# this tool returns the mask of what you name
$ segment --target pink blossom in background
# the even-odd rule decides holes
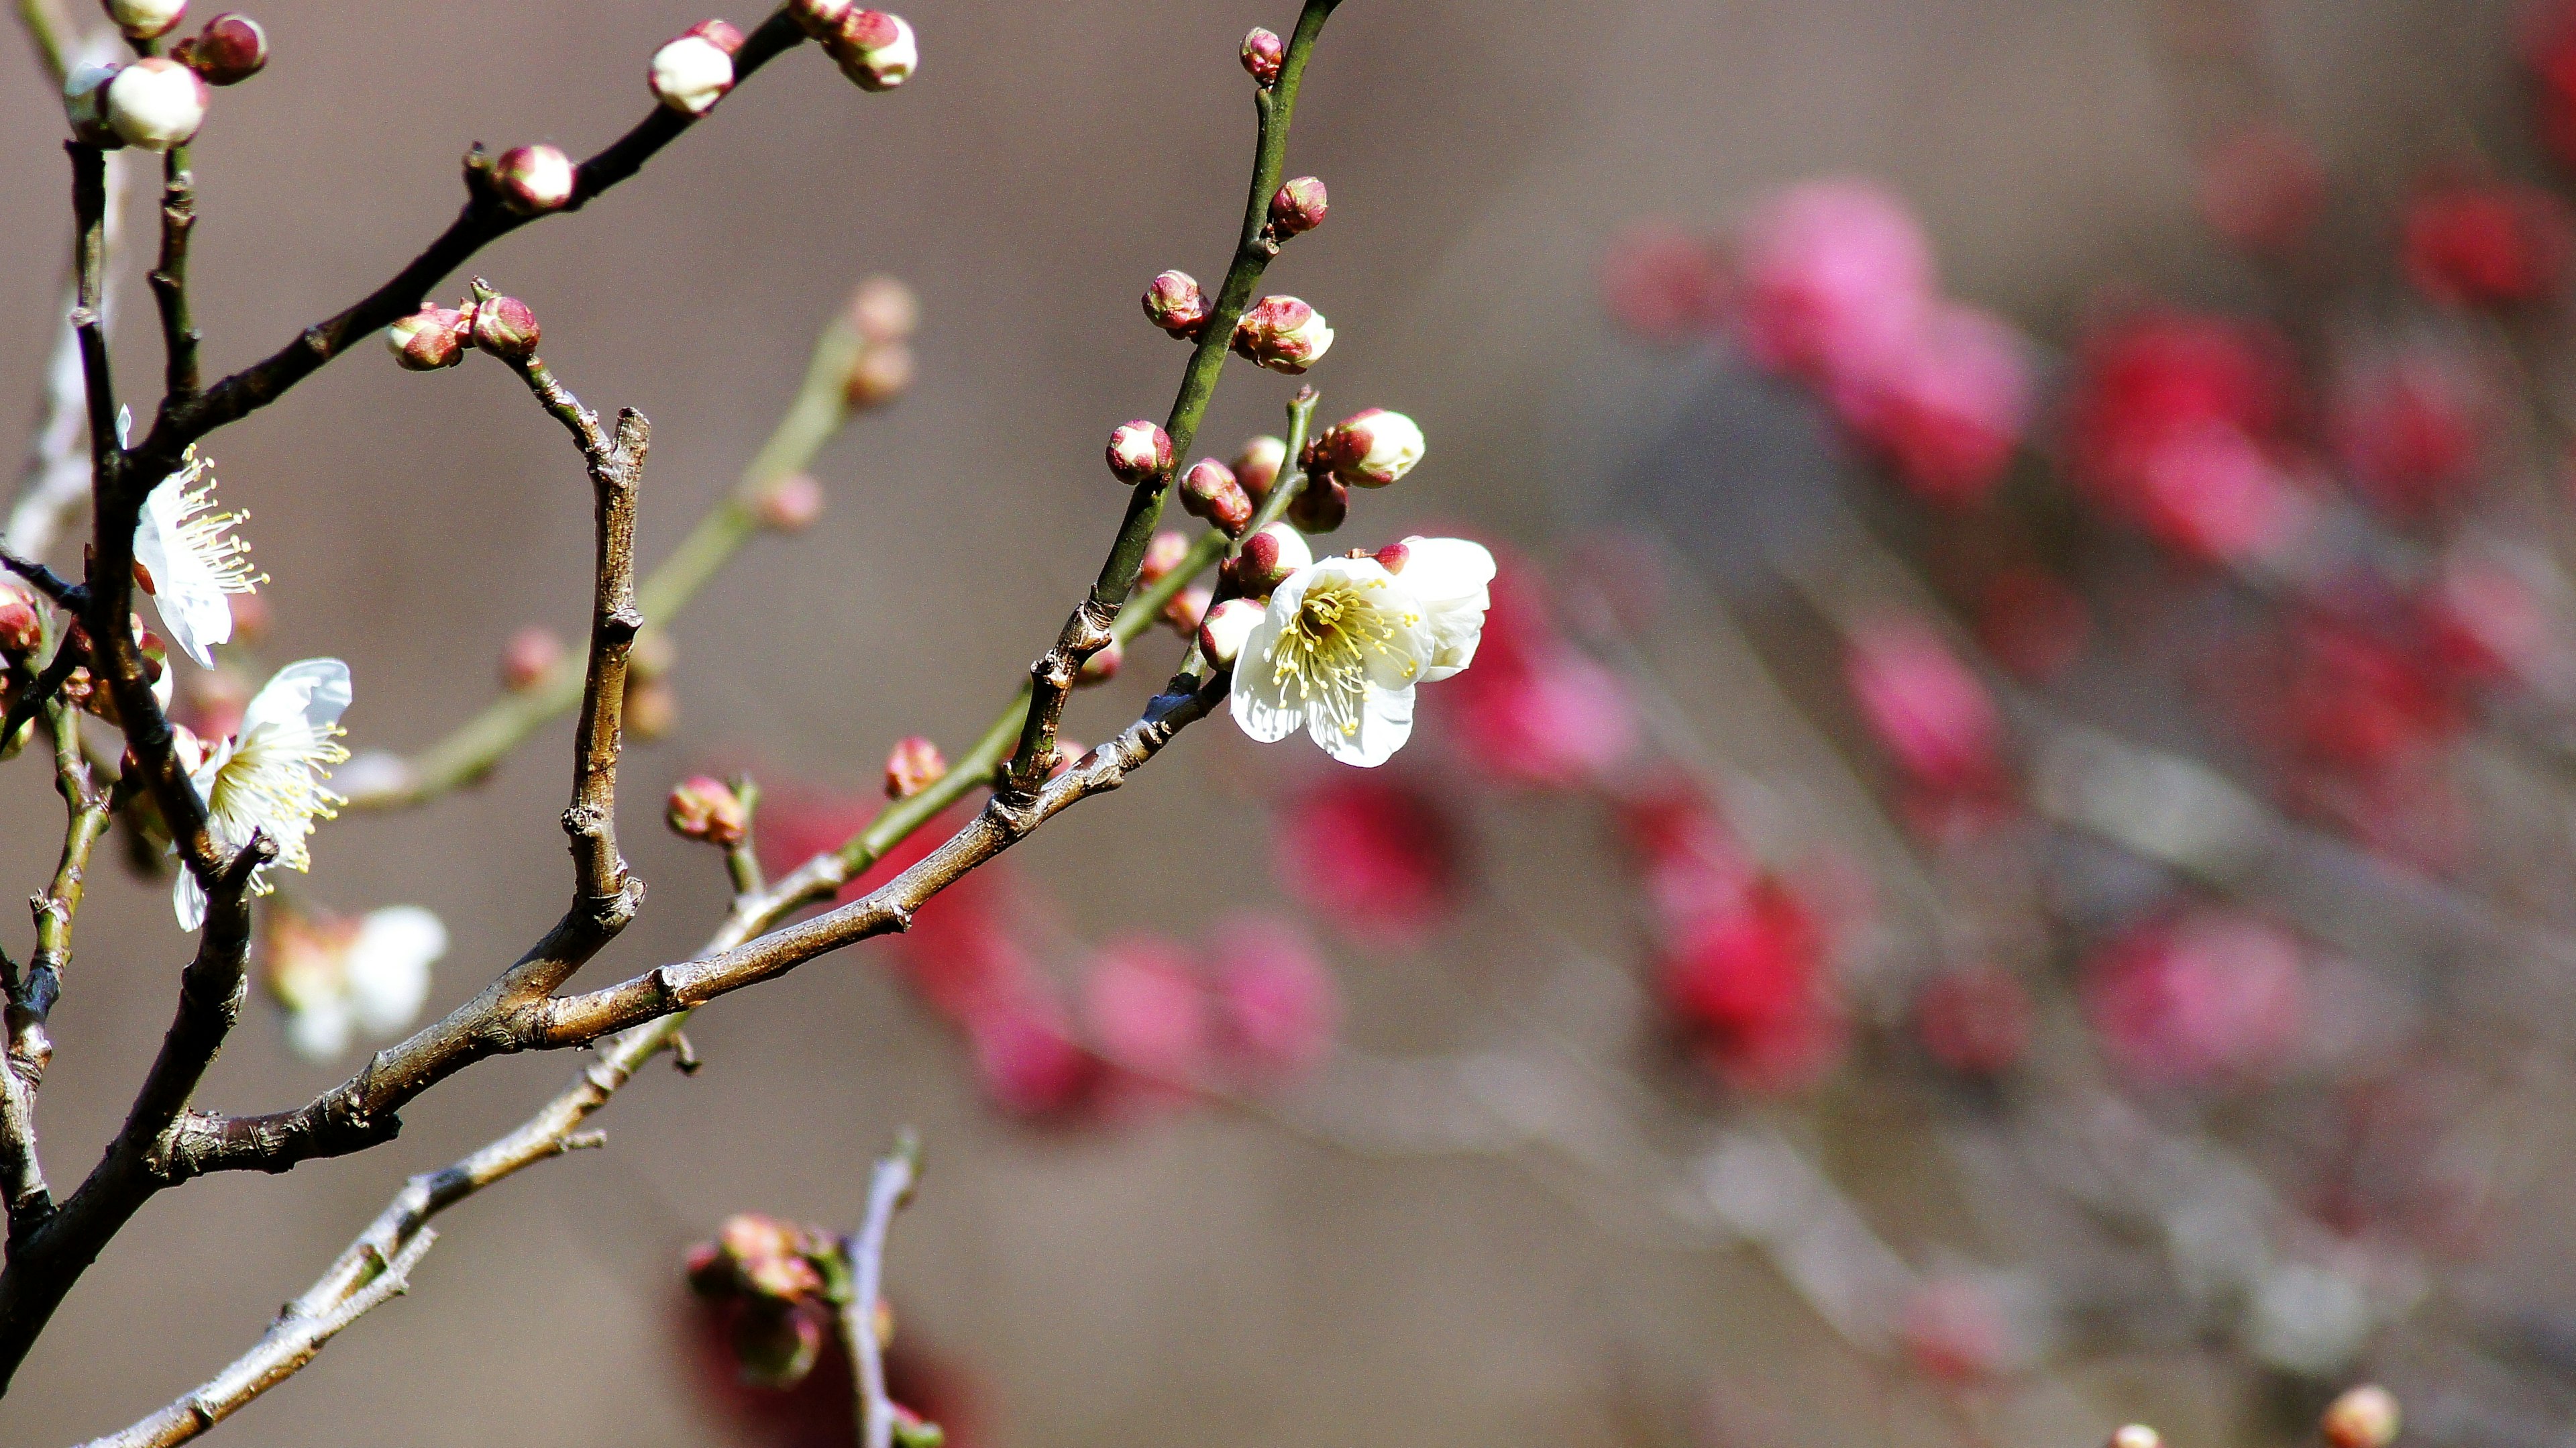
[[[1550,615],[1548,603],[1528,568],[1503,568],[1489,588],[1491,602],[1474,666],[1445,682],[1433,695],[1455,742],[1481,767],[1505,782],[1544,788],[1565,788],[1600,779],[1626,759],[1636,746],[1637,724],[1625,686],[1609,670],[1564,642]]]
[[[2238,129],[2218,142],[2202,158],[2197,198],[2203,218],[2219,234],[2247,252],[2277,257],[2295,251],[2312,231],[2324,204],[2326,187],[2323,167],[2313,148],[2298,134],[2273,125],[2259,123]]]
[[[2355,485],[2367,499],[2396,516],[2416,519],[2467,491],[2477,479],[2491,422],[2491,407],[2481,386],[2460,358],[2420,349],[2367,366],[2347,375],[2337,392],[2331,419],[2336,452]]]
[[[1975,793],[1993,789],[2002,777],[2003,722],[1986,687],[1930,628],[1912,619],[1889,616],[1860,625],[1849,637],[1844,658],[1845,681],[1872,736],[1917,786],[1941,792]]]
[[[1987,311],[1943,303],[1873,361],[1840,374],[1827,393],[1841,419],[1862,440],[1884,456],[1899,482],[1927,502],[1961,508],[1981,501],[2004,476],[2025,434],[2033,395],[2027,344],[2015,329]]]
[[[1264,1085],[1292,1081],[1307,1074],[1330,1055],[1342,1013],[1336,978],[1303,932],[1288,922],[1266,917],[1243,917],[1222,925],[1211,942],[1211,990],[1216,1013],[1218,1049],[1236,1076]]]
[[[1661,782],[1631,793],[1618,801],[1617,820],[1630,853],[1641,872],[1645,896],[1669,935],[1700,917],[1737,911],[1759,877],[1759,865],[1702,792],[1687,783]]]
[[[1087,965],[1082,986],[1084,1018],[1100,1054],[1118,1071],[1131,1074],[1154,1095],[1183,1090],[1205,1079],[1213,1048],[1209,1003],[1192,957],[1175,942],[1153,936],[1132,936],[1102,947]]]
[[[2132,1079],[2150,1086],[2219,1086],[2242,1083],[2284,1063],[2302,1027],[2302,953],[2297,941],[2264,920],[2241,913],[2209,910],[2134,927],[2099,949],[2086,967],[2082,990],[2087,1017],[2111,1062]]]
[[[2017,566],[1999,570],[1980,591],[1975,612],[1975,626],[1980,646],[2002,666],[2027,681],[2044,681],[2063,671],[2080,656],[2091,633],[2091,613],[2081,596],[2062,579],[2037,567]]]
[[[2466,723],[2464,709],[2432,667],[2433,661],[2417,642],[2318,609],[2294,626],[2284,705],[2288,742],[2301,763],[2331,770],[2367,774],[2403,764],[2450,741]]]
[[[1445,922],[1458,905],[1462,887],[1464,838],[1442,802],[1428,791],[1374,775],[1326,777],[1298,791],[1282,806],[1275,852],[1276,868],[1286,893],[1321,919],[1358,933],[1412,939]]]
[[[1606,310],[1617,325],[1640,340],[1659,345],[1676,345],[1709,335],[1721,326],[1727,314],[1731,284],[1728,262],[1722,248],[1710,238],[1669,222],[1646,222],[1631,227],[1613,242],[1602,263],[1601,284]]]
[[[1100,1062],[1074,1040],[1071,1024],[1049,994],[1032,992],[987,998],[963,1018],[976,1080],[988,1100],[1005,1113],[1028,1118],[1060,1118],[1090,1103],[1101,1074]]]
[[[2529,674],[2549,649],[2553,626],[2548,608],[2520,576],[2499,565],[2467,557],[2455,557],[2446,561],[2417,600],[2434,665],[2451,678],[2466,684],[2486,684]]]
[[[2471,308],[2505,308],[2547,300],[2561,291],[2570,240],[2567,209],[2555,196],[2530,186],[2486,181],[2434,181],[2421,188],[2408,206],[2402,222],[2402,250],[2407,277],[2435,301]]]
[[[1659,990],[1685,1036],[1705,1064],[1723,1080],[1740,1089],[1768,1093],[1796,1090],[1821,1077],[1837,1060],[1843,1040],[1843,1018],[1829,970],[1826,937],[1813,911],[1777,879],[1764,878],[1742,893],[1732,909],[1700,914],[1679,927],[1666,943],[1657,972]]]
[[[2028,989],[2014,973],[1993,965],[1949,969],[1930,979],[1916,996],[1914,1011],[1915,1033],[1929,1056],[1948,1069],[1974,1078],[2001,1075],[2019,1063],[2028,1050],[2034,1026],[2034,1005]]]
[[[2576,5],[2555,1],[2532,7],[2523,36],[2524,55],[2536,81],[2537,120],[2540,137],[2564,165],[2576,166]]]
[[[1931,246],[1906,203],[1872,181],[1834,178],[1792,186],[1760,207],[1742,230],[1739,247],[1737,320],[1745,347],[1759,363],[1776,371],[1820,382],[1853,376],[1877,366],[1915,333],[1938,295]]]
[[[1907,1296],[1898,1315],[1898,1334],[1907,1358],[1918,1372],[1954,1388],[1983,1382],[1999,1374],[2012,1350],[2011,1325],[1995,1292],[1981,1281],[1954,1274],[1933,1274],[1921,1280]]]

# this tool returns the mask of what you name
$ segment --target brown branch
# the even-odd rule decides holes
[[[164,158],[164,185],[161,208],[161,247],[156,268],[147,276],[156,300],[165,347],[165,385],[169,399],[182,401],[200,392],[198,353],[201,335],[194,327],[188,293],[187,273],[189,244],[196,218],[196,194],[186,146],[172,148]]]
[[[0,567],[23,578],[57,606],[78,613],[86,599],[86,592],[81,586],[70,583],[41,562],[21,557],[0,545]]]
[[[852,1361],[859,1400],[860,1448],[893,1448],[894,1407],[887,1391],[881,1344],[877,1328],[878,1305],[883,1295],[883,1260],[894,1214],[912,1198],[921,1176],[920,1139],[907,1128],[899,1138],[895,1150],[876,1162],[871,1178],[866,1211],[861,1231],[845,1244],[854,1280],[850,1298],[841,1305],[842,1331]]]
[[[5,1010],[0,1012],[7,1042],[0,1052],[0,1205],[5,1205],[11,1251],[51,1214],[54,1206],[39,1160],[34,1103],[53,1054],[47,1026],[70,955],[72,923],[83,900],[88,859],[112,821],[107,791],[95,788],[78,739],[76,714],[58,701],[48,708],[48,724],[53,736],[58,791],[64,800],[68,817],[57,869],[47,890],[31,901],[38,945],[24,976],[7,979]]]

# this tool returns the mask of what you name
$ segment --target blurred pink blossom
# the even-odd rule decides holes
[[[1131,936],[1102,947],[1090,961],[1082,983],[1084,1017],[1101,1055],[1115,1068],[1136,1077],[1156,1095],[1187,1089],[1205,1079],[1213,1048],[1209,1003],[1192,958],[1179,944],[1156,936]]]
[[[2475,483],[2491,422],[2489,402],[2462,360],[2437,352],[2418,350],[2369,364],[2346,376],[2338,390],[2331,419],[2336,450],[2357,488],[2371,501],[2400,518],[2419,518]]]
[[[1459,903],[1463,859],[1461,832],[1444,805],[1428,791],[1374,775],[1342,774],[1313,783],[1288,800],[1281,813],[1275,857],[1279,876],[1289,895],[1321,918],[1360,933],[1412,938],[1445,921]],[[1450,683],[1474,676],[1473,668]]]
[[[2296,940],[2256,916],[2207,909],[2131,928],[2101,948],[2085,969],[2084,1002],[2091,1025],[2113,1063],[2134,1080],[2153,1086],[2217,1086],[2243,1083],[2284,1062],[2302,1025],[2302,953]]]
[[[1766,368],[1820,382],[1852,377],[1879,366],[1917,331],[1937,296],[1931,247],[1909,206],[1876,183],[1858,179],[1828,179],[1795,185],[1761,205],[1744,227],[1740,239],[1738,319],[1745,347]]]
[[[1917,786],[1936,791],[1970,793],[1992,790],[2002,776],[2003,721],[1984,685],[1930,628],[1911,618],[1886,616],[1856,627],[1848,641],[1844,660],[1845,680],[1872,735]]]
[[[1660,345],[1681,344],[1714,332],[1724,321],[1729,299],[1730,279],[1723,250],[1710,239],[1670,222],[1647,222],[1631,227],[1613,242],[1604,259],[1601,274],[1602,295],[1613,322],[1638,339]]]
[[[2325,174],[2314,149],[2298,134],[2265,122],[2239,128],[2220,140],[2202,158],[2197,200],[2203,217],[2214,230],[2240,248],[2258,255],[2281,256],[2296,250],[2314,228],[2325,199]]]
[[[2027,987],[2012,972],[1995,966],[1977,966],[1947,970],[1929,980],[1916,996],[1914,1015],[1916,1033],[1927,1053],[1942,1066],[1968,1077],[1997,1076],[2017,1065],[2029,1047],[2034,1024],[2034,1005]]]
[[[1827,940],[1813,911],[1776,878],[1764,877],[1742,892],[1732,908],[1701,913],[1680,926],[1665,946],[1657,976],[1662,996],[1703,1063],[1738,1089],[1767,1093],[1789,1092],[1812,1083],[1830,1069],[1840,1052],[1844,1021],[1828,967]]]
[[[2427,297],[2453,305],[2484,309],[2505,308],[2547,300],[2561,290],[2571,237],[2567,210],[2555,196],[2533,187],[2492,181],[2434,180],[2424,185],[2409,204],[2402,222],[2403,257],[2408,277]]]
[[[1982,500],[2003,477],[2027,429],[2032,389],[2026,342],[2015,329],[1987,311],[1943,303],[1876,357],[1840,374],[1828,394],[1847,427],[1886,458],[1897,479],[1926,502],[1961,508]]]
[[[1212,984],[1219,1048],[1238,1076],[1265,1083],[1293,1080],[1309,1072],[1330,1054],[1342,1011],[1335,978],[1304,933],[1287,922],[1265,917],[1242,917],[1222,925],[1212,943]]]

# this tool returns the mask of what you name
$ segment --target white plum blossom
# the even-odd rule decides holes
[[[281,907],[271,909],[267,929],[263,981],[285,1011],[288,1042],[299,1056],[326,1062],[344,1054],[355,1035],[387,1039],[410,1027],[425,1003],[431,982],[430,967],[447,951],[448,932],[436,915],[422,907],[403,905],[376,910],[357,920]]]
[[[316,818],[331,818],[342,798],[324,786],[331,766],[348,760],[338,721],[353,698],[349,670],[340,659],[303,660],[281,669],[248,703],[238,735],[213,746],[191,770],[191,780],[208,807],[211,832],[222,845],[239,850],[258,834],[277,846],[274,865],[302,872],[310,868],[309,840]],[[174,886],[174,906],[182,929],[194,931],[204,923],[207,899],[192,871],[182,868]],[[264,864],[253,878],[253,893],[270,892]]]
[[[214,667],[213,646],[230,640],[234,621],[226,595],[252,593],[267,577],[252,570],[247,547],[232,531],[249,516],[217,511],[210,463],[189,450],[179,471],[170,475],[148,495],[133,543],[139,584],[153,597],[167,633],[182,653],[202,667]]]
[[[1385,761],[1410,738],[1416,685],[1451,677],[1471,663],[1480,637],[1496,565],[1487,549],[1466,540],[1412,538],[1373,557],[1331,557],[1301,569],[1280,584],[1241,649],[1231,685],[1231,713],[1248,735],[1267,743],[1304,729],[1319,747],[1343,763],[1370,768]]]

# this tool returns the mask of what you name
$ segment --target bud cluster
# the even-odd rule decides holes
[[[686,1257],[686,1280],[701,1297],[731,1313],[731,1342],[746,1381],[780,1389],[801,1382],[817,1362],[836,1315],[835,1306],[852,1295],[852,1273],[842,1242],[831,1233],[758,1214],[742,1214],[725,1219],[715,1240],[692,1247]]]
[[[914,796],[929,788],[947,775],[949,767],[944,754],[934,742],[923,736],[906,736],[891,748],[884,767],[884,791],[889,799],[900,800]]]
[[[819,42],[852,81],[870,92],[895,89],[909,79],[918,64],[918,46],[911,26],[898,15],[854,6],[849,0],[791,0],[790,14],[805,32]]]
[[[845,383],[845,402],[854,411],[886,405],[910,389],[916,369],[909,343],[919,323],[919,302],[912,290],[897,278],[879,275],[866,279],[854,293],[845,315],[862,346],[853,359]]]
[[[648,63],[648,83],[656,99],[667,108],[693,118],[705,116],[736,82],[733,57],[745,41],[741,32],[729,22],[718,18],[699,22],[659,48]]]
[[[532,309],[518,298],[493,294],[487,284],[477,277],[473,296],[454,309],[430,305],[393,323],[386,331],[387,345],[399,364],[407,370],[430,371],[461,364],[469,345],[511,362],[533,362],[542,331]]]
[[[674,786],[666,800],[665,823],[679,836],[727,849],[743,842],[749,826],[748,812],[738,792],[723,781],[704,775],[691,777]]]

